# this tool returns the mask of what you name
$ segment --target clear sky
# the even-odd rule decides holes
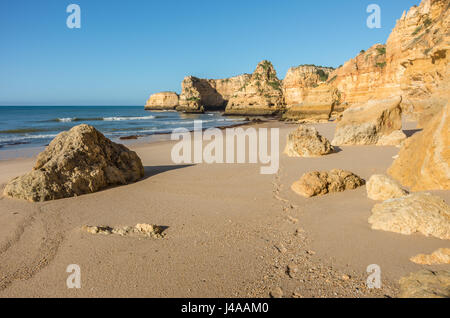
[[[143,105],[151,93],[169,90],[180,92],[183,77],[189,75],[210,78],[221,78],[252,72],[260,60],[267,59],[272,61],[281,79],[290,67],[302,64],[312,64],[336,67],[376,43],[385,43],[392,29],[404,10],[419,4],[418,0],[182,0],[14,0],[0,0],[0,105]],[[368,29],[366,7],[373,2],[381,7],[382,29]],[[66,7],[73,2],[81,7],[81,29],[68,29]]]

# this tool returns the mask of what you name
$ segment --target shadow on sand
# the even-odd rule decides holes
[[[151,177],[159,174],[162,173],[173,170],[185,168],[192,166],[194,166],[194,164],[187,164],[185,165],[173,165],[153,166],[145,166],[144,168],[145,174],[143,178],[140,180],[144,180]]]
[[[411,129],[409,130],[403,130],[403,131],[408,138],[414,135],[414,134],[419,132],[423,130],[421,129]]]

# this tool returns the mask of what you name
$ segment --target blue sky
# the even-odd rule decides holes
[[[323,0],[319,1],[301,0],[166,0],[162,1],[144,0],[0,0],[0,105],[143,105],[151,93],[168,90],[179,91],[183,77],[189,75],[210,78],[221,78],[252,72],[259,61],[265,59],[272,61],[281,79],[290,67],[303,64],[327,65],[336,67],[376,43],[385,43],[389,34],[404,10],[420,3],[420,0]],[[381,7],[382,29],[368,29],[366,7],[374,2]],[[81,29],[68,29],[66,8],[71,2],[81,6]]]

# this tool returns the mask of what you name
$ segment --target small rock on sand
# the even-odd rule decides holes
[[[365,181],[351,172],[338,169],[332,169],[334,170],[321,172],[317,171],[307,173],[302,176],[299,181],[295,182],[291,187],[293,191],[305,197],[308,197],[324,195],[333,192],[340,192],[351,189],[355,189],[360,186],[364,185]]]
[[[425,265],[431,265],[450,264],[450,248],[441,248],[429,255],[425,254],[420,254],[413,257],[410,260],[415,263]]]
[[[273,298],[282,298],[283,296],[283,292],[281,288],[279,287],[274,288],[270,293],[270,296]]]
[[[138,224],[134,227],[128,226],[120,227],[98,226],[91,226],[83,225],[82,230],[91,234],[111,235],[115,234],[120,236],[143,237],[147,238],[151,237],[156,238],[162,238],[163,227],[147,224]]]

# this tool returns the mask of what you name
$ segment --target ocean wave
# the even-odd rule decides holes
[[[92,121],[124,121],[145,120],[157,118],[154,116],[144,116],[140,117],[126,116],[119,116],[115,117],[102,117],[86,118],[70,117],[60,118],[56,118],[49,121],[54,122],[61,122],[66,123],[71,122]]]
[[[153,119],[156,117],[154,116],[146,116],[142,117],[107,117],[103,118],[103,121],[127,121],[140,120],[144,120]]]
[[[57,134],[42,134],[40,135],[29,135],[10,137],[6,137],[0,138],[0,143],[5,143],[14,142],[32,139],[46,139],[53,138],[57,136]]]
[[[18,134],[31,133],[48,131],[48,129],[44,128],[20,128],[18,129],[2,130],[1,129],[0,134]]]

